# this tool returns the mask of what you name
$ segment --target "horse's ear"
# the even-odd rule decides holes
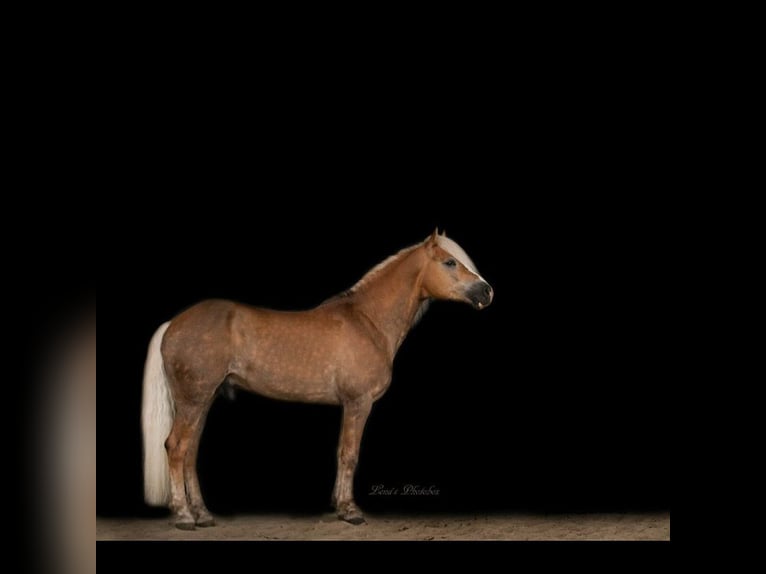
[[[438,232],[438,228],[426,239],[425,244],[427,252],[432,256],[434,249],[438,244],[438,239],[439,235]]]

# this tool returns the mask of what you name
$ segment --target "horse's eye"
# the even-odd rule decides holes
[[[446,261],[445,260],[444,264],[449,267],[454,267],[456,266],[456,262],[455,259],[450,259]]]

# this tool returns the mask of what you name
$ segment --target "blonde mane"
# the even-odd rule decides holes
[[[346,292],[349,295],[357,292],[381,275],[385,270],[393,264],[423,245],[423,243],[419,243],[403,249],[384,260],[371,269],[353,286]]]

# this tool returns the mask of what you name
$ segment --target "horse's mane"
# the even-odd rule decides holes
[[[401,250],[395,254],[387,258],[368,271],[358,282],[344,293],[344,295],[351,295],[358,292],[382,274],[387,269],[396,262],[401,260],[423,244],[422,242]]]

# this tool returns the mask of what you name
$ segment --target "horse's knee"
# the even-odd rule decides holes
[[[340,462],[342,466],[347,468],[350,467],[355,467],[358,461],[358,454],[354,452],[342,452],[340,456]]]

